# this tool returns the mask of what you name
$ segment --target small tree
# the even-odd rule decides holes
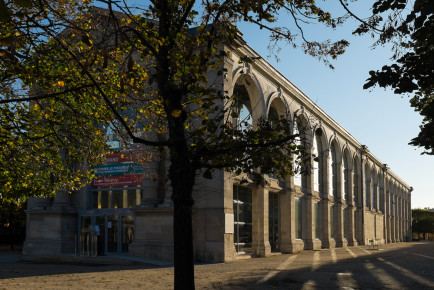
[[[412,209],[412,230],[413,232],[418,234],[419,235],[421,233],[426,234],[424,233],[429,233],[433,234],[434,232],[434,212],[432,211],[427,210],[423,209]]]

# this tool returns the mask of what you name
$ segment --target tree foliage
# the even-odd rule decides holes
[[[423,209],[412,209],[412,231],[416,233],[434,233],[434,212],[432,211],[427,210]]]
[[[429,0],[417,0],[413,1],[399,0],[379,0],[374,2],[372,11],[373,15],[360,26],[354,33],[359,34],[370,32],[378,36],[376,45],[392,44],[393,53],[392,57],[393,64],[384,66],[379,70],[369,72],[370,76],[363,88],[369,88],[377,85],[381,87],[391,87],[397,95],[407,94],[411,96],[410,103],[423,118],[419,134],[409,144],[425,148],[424,154],[434,155],[434,34],[434,2]]]

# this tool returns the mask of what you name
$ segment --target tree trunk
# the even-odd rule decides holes
[[[174,241],[174,259],[175,289],[194,289],[194,269],[193,246],[192,211],[193,202],[192,193],[195,180],[195,171],[188,157],[188,152],[183,150],[177,151],[176,155],[171,152],[171,156],[176,156],[179,158],[172,158],[169,172],[172,188],[172,198],[174,205],[173,225]]]

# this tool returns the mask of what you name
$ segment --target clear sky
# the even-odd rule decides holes
[[[282,43],[278,62],[272,57],[267,57],[270,53],[267,49],[268,44],[267,33],[263,30],[259,30],[256,26],[242,24],[238,27],[244,35],[244,39],[249,45],[325,111],[329,115],[349,132],[362,144],[367,145],[371,152],[407,183],[414,188],[412,195],[412,208],[434,207],[434,156],[420,155],[422,150],[407,144],[413,137],[417,136],[422,118],[410,106],[408,97],[393,94],[391,90],[376,87],[370,90],[363,90],[363,85],[368,77],[369,70],[378,69],[390,62],[391,52],[389,47],[380,47],[371,50],[372,40],[369,36],[363,37],[355,37],[350,34],[356,25],[353,21],[334,31],[324,29],[318,24],[305,26],[306,38],[313,40],[338,39],[347,39],[351,43],[345,54],[333,63],[335,70],[329,69],[326,65],[311,57],[303,54],[300,49],[294,49]],[[353,10],[360,15],[366,15],[370,1],[359,1],[363,3],[359,7],[351,6]],[[327,3],[333,11],[339,10],[338,0]]]

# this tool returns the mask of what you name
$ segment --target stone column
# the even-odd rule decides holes
[[[388,231],[387,220],[388,222],[387,215],[387,179],[386,177],[387,167],[386,164],[383,168],[383,176],[382,181],[383,187],[381,191],[381,196],[384,198],[380,199],[380,200],[382,204],[381,209],[382,207],[383,217],[383,221],[384,243],[388,243]]]
[[[268,196],[269,194],[268,189],[262,186],[259,186],[253,190],[252,207],[253,207],[252,212],[253,225],[252,228],[252,250],[255,255],[263,257],[267,257],[271,255],[271,247],[269,241],[269,201]]]
[[[303,213],[303,227],[302,231],[303,235],[305,249],[312,250],[316,250],[321,248],[321,241],[315,239],[315,223],[316,223],[314,215],[314,175],[309,173],[306,177],[305,187],[303,189],[304,194],[303,199],[304,206],[302,207],[306,210]],[[310,160],[309,164],[314,164],[313,155],[313,148],[310,148]],[[311,165],[312,172],[313,174],[313,168]]]
[[[412,217],[411,200],[411,192],[413,191],[413,187],[411,187],[409,191],[409,198],[408,196],[409,200],[408,199],[409,203],[408,206],[409,216],[409,233],[412,238]]]
[[[396,243],[397,241],[397,217],[396,219],[397,211],[396,197],[395,193],[392,193],[391,198],[392,196],[392,205],[393,209],[392,216],[392,242]]]
[[[404,237],[403,222],[404,219],[403,214],[403,200],[400,196],[399,201],[399,241],[402,242],[404,241]]]
[[[407,212],[406,210],[407,206],[407,202],[405,194],[404,193],[403,212],[404,217],[403,222],[403,227],[404,237],[404,241],[407,242],[408,235],[407,224]]]
[[[292,242],[293,243],[295,220],[294,211],[293,206],[294,208],[294,194],[291,193],[291,190],[285,190],[285,192],[281,193],[279,202],[280,210],[280,245],[282,253],[294,253]]]
[[[335,205],[336,207],[336,215],[337,223],[335,238],[336,236],[336,246],[339,247],[346,247],[347,245],[347,241],[345,237],[344,236],[344,220],[343,222],[344,216],[344,208],[343,203],[346,202],[344,198],[343,197],[344,192],[343,188],[343,184],[342,167],[343,167],[342,163],[335,164],[336,168],[337,178],[336,191],[337,189],[337,200]]]
[[[390,193],[387,187],[386,189],[386,193],[385,197],[386,201],[385,213],[386,221],[386,237],[387,243],[391,243],[391,234],[390,215]]]
[[[333,182],[329,180],[329,162],[332,162],[329,157],[328,151],[325,151],[324,156],[322,157],[324,161],[322,165],[322,170],[323,174],[322,177],[323,185],[322,185],[324,192],[322,198],[320,202],[320,206],[322,213],[322,228],[321,232],[322,248],[335,248],[335,240],[331,238],[331,229],[330,218],[330,204],[331,206],[330,198],[332,198],[329,192],[329,182]]]

